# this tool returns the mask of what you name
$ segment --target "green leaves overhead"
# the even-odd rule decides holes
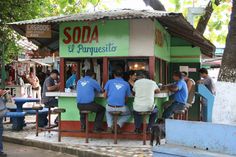
[[[230,18],[231,8],[232,7],[231,0],[211,0],[214,9],[211,17],[208,23],[207,29],[206,30],[204,34],[205,37],[209,39],[218,47],[222,47],[226,44],[225,43],[226,36],[228,32],[228,26]],[[202,2],[205,2],[202,0],[161,0],[164,5],[168,3],[168,6],[165,6],[168,11],[181,12],[185,16],[187,16],[189,7],[202,7]],[[196,16],[195,18],[194,27],[196,27],[200,16]],[[220,1],[220,6],[215,5],[215,2],[219,3]]]

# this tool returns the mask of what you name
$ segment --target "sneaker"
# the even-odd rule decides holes
[[[114,130],[110,127],[108,127],[107,130],[108,133],[112,133],[113,131]]]
[[[7,154],[3,152],[0,152],[0,157],[7,157]]]

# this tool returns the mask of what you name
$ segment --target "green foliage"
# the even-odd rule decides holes
[[[216,0],[211,0],[212,2],[214,11],[213,12],[204,35],[207,38],[211,41],[217,46],[222,48],[225,44],[226,38],[228,31],[228,26],[230,18],[231,8],[232,7],[231,0],[221,0],[220,6],[216,6],[215,3]],[[178,12],[182,12],[184,16],[187,16],[189,7],[193,7],[193,0],[168,0],[168,3],[169,1],[171,7],[168,8],[166,5],[166,10],[171,11]],[[194,3],[194,7],[198,7],[202,5],[200,0],[195,0]],[[201,16],[197,16],[194,23],[194,27],[196,27],[198,22]],[[161,0],[163,4],[167,4],[166,3],[167,0]]]
[[[84,11],[87,6],[90,5],[94,6],[94,8],[100,5],[100,0],[0,0],[0,52],[0,56],[3,56],[3,52],[5,53],[4,58],[6,62],[10,62],[11,60],[16,58],[17,55],[21,50],[16,43],[17,40],[19,40],[19,36],[11,29],[8,27],[7,23],[18,21],[31,19],[51,16],[64,15],[76,13]],[[100,6],[105,8],[104,4]],[[2,49],[4,43],[4,52]]]

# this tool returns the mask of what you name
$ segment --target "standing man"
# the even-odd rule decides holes
[[[202,68],[199,70],[200,76],[202,79],[198,81],[198,83],[203,84],[207,87],[205,88],[209,88],[207,89],[214,95],[216,94],[214,81],[213,80],[208,74],[208,70],[204,68]],[[202,119],[203,121],[207,121],[207,101],[203,96],[202,99],[202,111],[201,116],[202,114]]]
[[[160,90],[155,82],[149,79],[146,78],[148,78],[147,73],[143,71],[139,71],[138,73],[137,71],[137,78],[138,80],[134,83],[133,90],[135,94],[134,102],[133,105],[134,113],[135,127],[135,131],[136,133],[140,133],[141,132],[142,116],[138,113],[141,112],[151,112],[151,114],[149,118],[149,123],[147,129],[147,130],[151,130],[150,129],[155,122],[156,120],[158,111],[156,106],[154,102],[154,99],[155,93],[159,93],[161,91]]]
[[[122,69],[117,69],[114,73],[114,79],[109,80],[106,84],[105,87],[105,96],[107,99],[106,114],[107,123],[108,127],[108,132],[112,132],[113,130],[113,118],[110,112],[122,112],[122,113],[118,120],[118,125],[117,127],[119,132],[120,130],[120,129],[126,121],[128,121],[130,114],[129,108],[126,106],[126,102],[128,98],[131,94],[130,88],[129,84],[125,81],[124,81],[122,77],[123,73]]]
[[[167,108],[165,110],[163,114],[163,118],[168,119],[166,118],[170,118],[173,115],[175,111],[182,110],[186,107],[187,100],[188,96],[188,91],[186,82],[184,80],[181,72],[174,72],[173,75],[173,79],[176,83],[174,85],[168,86],[168,89],[172,92],[174,92],[174,96],[173,103]]]
[[[55,69],[51,71],[50,76],[46,78],[43,85],[42,102],[45,106],[46,107],[52,107],[50,108],[57,107],[58,105],[58,100],[54,97],[52,97],[46,96],[46,92],[52,92],[59,91],[60,89],[60,83],[57,83],[58,78],[59,74],[58,70]],[[45,125],[47,125],[47,119],[45,119],[44,124]]]
[[[95,112],[96,114],[96,116],[94,126],[94,130],[95,132],[99,132],[103,131],[102,126],[102,124],[105,112],[105,108],[102,106],[94,102],[95,94],[95,92],[102,92],[102,90],[100,86],[97,81],[92,78],[93,76],[94,78],[94,74],[91,70],[87,70],[87,71],[84,78],[80,79],[77,83],[77,105],[79,110],[82,111],[86,110],[87,111]],[[81,130],[85,131],[85,114],[80,113],[81,129]]]
[[[0,110],[1,108],[0,115],[0,157],[5,157],[8,155],[4,153],[3,150],[3,138],[2,140],[3,131],[4,127],[3,129],[3,117],[6,112],[6,107],[5,102],[3,98],[4,95],[7,91],[0,89]]]

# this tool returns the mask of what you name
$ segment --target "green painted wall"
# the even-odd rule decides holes
[[[201,58],[200,55],[201,57],[201,52],[199,47],[185,46],[172,46],[171,49],[171,62],[178,63],[182,63],[186,62],[193,63],[200,63]]]
[[[79,121],[80,119],[79,111],[77,107],[76,100],[76,98],[74,97],[59,97],[59,107],[61,108],[65,108],[66,110],[66,112],[62,114],[62,120],[65,121]],[[167,100],[164,98],[157,98],[156,97],[155,102],[157,105],[159,110],[159,114],[157,115],[161,116],[163,111],[161,104],[163,104],[164,100],[165,101]],[[103,105],[104,107],[107,104],[105,99],[103,98],[96,98],[95,101],[99,104]],[[129,98],[128,103],[127,103],[130,109],[132,110],[133,106],[132,108],[133,100],[135,98]],[[89,119],[90,121],[94,121],[95,115],[95,113],[93,113],[89,115]],[[132,116],[129,121],[130,122],[132,123],[133,121],[133,116]],[[105,119],[104,120],[105,122]]]
[[[185,40],[181,38],[177,37],[171,37],[171,46],[192,46],[192,44]]]
[[[75,57],[95,57],[100,56],[98,57],[107,56],[128,56],[129,50],[129,20],[117,20],[103,21],[99,21],[91,22],[65,22],[60,24],[60,34],[59,39],[60,45],[59,50],[60,57],[68,58]]]
[[[163,45],[161,46],[156,43],[158,42],[155,42],[154,50],[155,52],[155,56],[161,59],[168,61],[170,61],[170,51],[171,41],[171,37],[170,35],[158,21],[155,21],[155,41],[159,40],[163,42]],[[161,35],[158,35],[157,33],[158,29],[161,33]]]

